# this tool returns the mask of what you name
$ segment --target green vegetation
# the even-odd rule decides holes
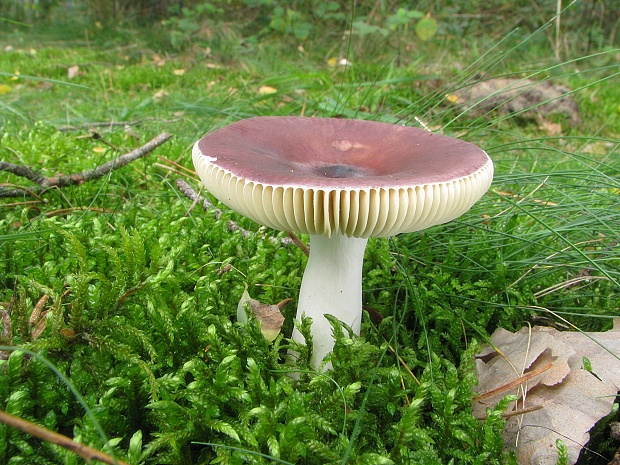
[[[48,177],[89,170],[143,144],[165,130],[175,136],[152,154],[93,182],[50,191],[40,196],[3,199],[0,204],[0,309],[4,318],[0,338],[0,409],[52,429],[133,464],[279,463],[318,464],[474,464],[515,463],[503,450],[501,405],[482,421],[471,416],[472,390],[476,383],[474,354],[497,326],[515,330],[525,324],[571,323],[584,330],[605,330],[620,313],[620,121],[617,38],[606,23],[555,37],[553,16],[537,23],[538,11],[516,32],[488,28],[490,17],[461,16],[471,2],[437,11],[438,34],[422,38],[415,28],[419,14],[383,5],[372,14],[337,2],[311,18],[301,3],[288,10],[251,10],[250,2],[212,2],[181,11],[151,29],[89,18],[82,24],[60,28],[59,14],[53,8],[39,29],[3,16],[10,28],[0,38],[0,160],[31,167]],[[285,234],[262,228],[220,205],[222,216],[195,206],[175,186],[180,176],[199,191],[190,156],[192,144],[208,131],[248,116],[301,114],[372,119],[421,126],[471,141],[484,148],[496,163],[496,179],[489,193],[463,218],[441,227],[369,243],[364,266],[364,303],[384,315],[379,324],[365,315],[361,338],[338,337],[332,358],[333,370],[323,374],[309,372],[304,348],[298,368],[284,365],[296,305],[286,306],[283,336],[268,344],[255,321],[243,326],[234,320],[246,283],[253,298],[270,303],[296,297],[306,258],[298,247],[282,245]],[[540,119],[498,113],[478,114],[450,98],[459,88],[491,76],[526,77],[569,85],[579,106],[579,125],[562,115],[545,115]],[[0,464],[75,464],[84,462],[72,453],[0,424]],[[227,14],[227,3],[256,16],[251,30]],[[563,11],[563,27],[588,13],[579,2]],[[1,172],[2,187],[33,186],[27,179]],[[526,17],[527,6],[502,11],[506,26],[512,28],[511,16]],[[256,234],[247,237],[228,230],[229,220]],[[601,454],[609,461],[613,444],[599,440]],[[94,121],[124,124],[97,127],[97,138],[88,131]],[[286,374],[288,368],[302,371],[298,380]],[[344,34],[355,23],[368,27]],[[82,404],[65,380],[84,398]]]

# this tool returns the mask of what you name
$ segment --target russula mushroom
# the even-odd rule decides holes
[[[362,267],[365,248],[369,237],[388,237],[399,233],[417,231],[449,221],[463,214],[488,190],[493,176],[493,164],[485,152],[473,144],[412,127],[360,120],[296,117],[255,117],[239,121],[210,133],[196,143],[193,150],[194,165],[203,183],[212,195],[231,208],[260,224],[279,230],[291,230],[310,235],[310,254],[303,277],[298,302],[297,319],[305,314],[313,320],[311,331],[313,339],[312,363],[316,368],[333,347],[332,328],[324,314],[332,314],[359,335],[362,313]],[[296,329],[292,339],[303,342],[302,337]]]

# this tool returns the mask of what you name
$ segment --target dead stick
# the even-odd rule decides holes
[[[20,430],[25,433],[39,438],[45,441],[62,447],[73,452],[82,457],[88,462],[95,460],[111,465],[128,465],[128,464],[109,455],[88,446],[75,442],[70,438],[50,430],[18,417],[12,415],[0,410],[0,422]]]
[[[203,210],[206,211],[210,209],[210,208],[214,211],[216,219],[219,219],[223,213],[218,208],[214,207],[212,203],[197,192],[185,181],[182,179],[177,179],[177,188],[189,199],[193,202],[188,212],[189,213],[193,208],[197,204],[202,201],[203,203]]]
[[[140,147],[130,152],[116,158],[93,169],[78,173],[48,178],[26,166],[13,164],[6,162],[0,162],[0,171],[8,171],[18,176],[25,177],[42,187],[36,189],[20,188],[11,190],[0,187],[0,197],[13,197],[25,195],[36,195],[36,194],[54,187],[61,188],[66,186],[80,184],[103,177],[110,172],[114,170],[122,167],[148,154],[172,137],[169,133],[163,132],[147,143]]]
[[[293,231],[286,231],[286,232],[289,237],[302,251],[308,258],[309,256],[309,250],[308,248],[299,238]]]
[[[186,197],[192,201],[192,205],[188,211],[188,214],[198,202],[203,202],[203,210],[207,211],[210,209],[214,212],[216,219],[220,218],[223,212],[217,208],[207,199],[194,190],[187,182],[182,179],[177,179],[176,186]],[[286,246],[290,245],[291,242],[296,244],[307,255],[309,255],[309,250],[295,234],[291,232],[287,232],[289,239],[282,238],[280,241],[282,245]],[[241,231],[240,232],[244,238],[255,235],[254,232],[246,230],[230,219],[228,222],[228,228],[229,232]],[[296,242],[293,237],[297,239]]]
[[[126,122],[111,121],[105,122],[99,122],[81,123],[73,125],[61,126],[56,128],[57,131],[62,132],[74,131],[82,129],[98,128],[127,127],[137,126],[147,122],[157,121],[160,123],[171,123],[178,122],[179,118],[160,121],[153,117],[142,119]]]
[[[143,157],[165,142],[172,137],[170,133],[164,132],[142,146],[126,154],[120,156],[91,170],[85,171],[77,174],[65,175],[54,178],[46,178],[52,187],[63,187],[67,185],[79,184],[102,177],[112,171],[121,167],[125,166],[131,162]]]
[[[125,122],[110,121],[108,122],[100,122],[82,123],[73,125],[61,126],[56,128],[57,131],[62,132],[73,131],[81,129],[100,128],[109,128],[123,126],[121,127],[130,126],[134,126],[139,125],[147,121],[153,120],[153,118],[147,118],[147,119]]]
[[[519,415],[523,415],[528,413],[542,409],[545,405],[535,405],[509,412],[504,412],[502,415],[503,418],[508,418]],[[485,420],[489,417],[486,414],[481,416],[475,416],[476,419],[481,420]]]

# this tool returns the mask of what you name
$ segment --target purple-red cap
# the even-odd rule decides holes
[[[493,164],[485,152],[473,144],[449,137],[436,135],[417,128],[371,121],[323,118],[291,117],[256,117],[237,122],[207,134],[194,145],[193,161],[200,178],[209,191],[226,205],[261,224],[281,230],[292,230],[303,233],[328,235],[339,233],[355,237],[382,237],[419,230],[449,221],[463,214],[488,190],[493,176]]]

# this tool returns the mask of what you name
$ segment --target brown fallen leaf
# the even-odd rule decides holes
[[[160,89],[154,93],[152,97],[155,102],[158,102],[162,100],[168,96],[169,95],[168,92],[162,89]]]
[[[261,331],[266,340],[270,342],[274,340],[278,335],[284,322],[284,318],[280,310],[289,303],[293,299],[286,299],[274,305],[264,304],[250,297],[246,289],[238,305],[237,314],[237,320],[242,323],[247,323],[247,317],[245,311],[245,306],[247,304],[257,320],[261,323]]]
[[[620,320],[616,320],[611,331],[599,333],[582,333],[537,326],[531,329],[523,328],[515,334],[500,328],[491,336],[492,346],[487,347],[477,356],[478,388],[479,395],[474,401],[474,415],[479,416],[508,394],[515,394],[520,398],[507,411],[537,406],[543,407],[529,413],[509,418],[504,429],[504,440],[506,447],[516,449],[518,464],[554,465],[557,460],[556,440],[561,438],[568,450],[568,464],[576,463],[582,448],[590,438],[589,432],[598,421],[610,413],[620,385]],[[524,374],[550,364],[551,368],[543,370],[516,388],[502,391],[501,387]]]
[[[480,417],[506,395],[515,393],[519,399],[508,408],[507,412],[536,406],[541,407],[526,414],[510,417],[506,424],[504,434],[505,446],[516,450],[518,464],[552,465],[557,461],[556,440],[561,439],[567,447],[569,465],[577,462],[581,450],[590,438],[589,432],[598,421],[610,413],[620,385],[620,320],[615,320],[613,329],[607,332],[589,333],[562,331],[545,327],[523,328],[515,334],[499,328],[491,337],[492,346],[487,346],[477,357],[477,368],[479,383],[477,390],[479,394],[474,400],[474,415]],[[511,382],[525,374],[536,371],[540,372],[513,388]],[[502,389],[502,385],[510,385],[511,389]]]

